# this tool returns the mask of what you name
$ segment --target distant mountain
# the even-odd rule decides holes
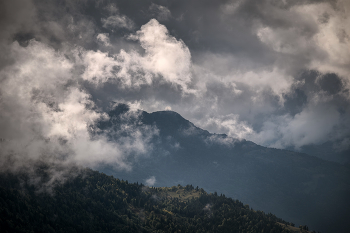
[[[310,155],[290,151],[263,147],[249,141],[231,138],[223,134],[213,134],[199,128],[175,112],[165,111],[150,113],[138,111],[139,118],[133,118],[139,125],[156,127],[160,132],[151,140],[154,150],[147,156],[139,157],[133,161],[133,168],[131,172],[117,171],[108,166],[100,167],[99,170],[111,175],[134,182],[144,182],[147,178],[155,176],[155,187],[191,184],[202,187],[207,191],[221,193],[249,204],[253,208],[272,213],[298,225],[306,224],[312,229],[323,232],[347,232],[350,227],[350,174],[350,166],[322,160]],[[98,127],[106,132],[118,131],[118,128],[125,119],[125,114],[131,114],[127,105],[118,105],[110,114],[110,119],[100,123]],[[114,134],[110,134],[110,140],[117,140]]]
[[[330,142],[326,142],[319,145],[313,144],[302,146],[299,150],[300,152],[315,156],[322,159],[330,161],[338,162],[343,164],[350,163],[350,148],[347,149],[339,148],[334,147],[338,144],[341,145],[341,142],[334,143],[335,142]]]
[[[249,206],[225,196],[214,194],[208,194],[203,190],[189,185],[185,187],[175,186],[168,188],[151,188],[138,184],[133,184],[90,170],[84,170],[63,184],[57,184],[53,186],[51,192],[39,192],[27,175],[0,174],[0,228],[2,233],[27,232],[63,232],[67,233],[74,232],[94,233],[99,232],[118,232],[122,233],[137,232],[145,233],[150,232],[168,233],[175,232],[201,233],[206,232],[210,233],[233,232],[262,232],[281,233],[306,232],[307,227],[297,228],[271,214],[266,214],[260,211],[251,210]],[[38,169],[38,173],[42,175],[41,179],[45,179],[45,169],[51,169],[47,167]]]

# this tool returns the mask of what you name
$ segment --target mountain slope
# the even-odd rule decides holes
[[[218,192],[250,204],[252,208],[274,213],[289,221],[299,224],[308,224],[310,228],[323,232],[346,232],[350,226],[347,220],[350,216],[350,203],[349,199],[350,191],[350,170],[348,166],[322,160],[305,154],[282,150],[263,147],[249,141],[232,139],[224,135],[212,134],[195,126],[175,112],[165,111],[150,113],[139,111],[141,122],[145,125],[156,127],[159,131],[159,135],[153,138],[153,151],[149,156],[137,158],[134,163],[132,172],[117,171],[107,166],[99,168],[103,171],[133,182],[144,182],[147,178],[154,176],[156,180],[155,186],[165,186],[193,184],[202,187],[210,192]],[[104,130],[118,128],[119,118],[128,112],[128,106],[120,105],[110,113],[111,119],[107,122],[101,123],[100,128]]]
[[[291,232],[292,226],[273,215],[251,210],[248,205],[244,205],[239,201],[214,194],[208,194],[202,189],[194,188],[188,184],[186,187],[176,186],[169,188],[151,188],[137,184],[131,184],[91,170],[84,170],[62,185],[58,184],[53,187],[51,193],[38,191],[35,186],[31,185],[29,177],[24,174],[20,175],[0,174],[0,226],[1,232],[105,232],[265,232],[286,233]],[[41,174],[45,174],[45,169],[39,168]]]

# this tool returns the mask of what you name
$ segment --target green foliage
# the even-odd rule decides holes
[[[183,187],[179,185],[168,188],[151,188],[137,184],[132,184],[92,170],[86,169],[80,174],[61,185],[55,185],[51,193],[38,191],[29,181],[27,176],[0,175],[0,226],[1,232],[277,232],[291,232],[285,227],[287,223],[273,215],[250,209],[248,205],[224,196],[215,194],[207,194],[203,189],[195,188],[191,185]]]

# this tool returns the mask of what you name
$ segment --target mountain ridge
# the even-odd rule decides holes
[[[210,192],[218,192],[250,204],[253,208],[273,213],[299,225],[307,224],[314,229],[324,232],[332,232],[335,228],[339,232],[344,232],[350,226],[345,220],[335,217],[337,212],[343,216],[349,216],[350,204],[348,196],[350,194],[349,167],[320,159],[314,156],[286,150],[267,148],[246,140],[237,140],[222,134],[211,134],[207,131],[201,129],[174,111],[163,111],[151,113],[138,111],[137,124],[156,127],[159,132],[150,142],[153,146],[153,150],[148,156],[140,157],[134,162],[132,172],[117,171],[107,166],[98,168],[103,172],[135,182],[143,182],[150,177],[155,177],[155,186],[167,186],[192,184],[202,187]],[[109,121],[104,124],[105,130],[119,127],[117,125],[123,114],[130,114],[129,109],[123,105],[119,105],[119,110],[111,112]],[[124,111],[119,111],[121,107]]]
[[[0,173],[0,229],[4,232],[114,232],[228,232],[236,231],[241,232],[273,232],[277,233],[306,232],[307,226],[302,226],[305,230],[294,228],[294,224],[285,221],[272,214],[267,214],[261,211],[256,211],[239,201],[215,193],[210,195],[202,189],[195,188],[191,185],[162,188],[149,187],[136,183],[131,183],[88,169],[82,169],[78,172],[71,171],[76,174],[63,184],[55,184],[50,193],[46,192],[37,192],[38,184],[34,185],[26,174],[8,174]],[[38,166],[37,171],[42,179],[50,166]]]

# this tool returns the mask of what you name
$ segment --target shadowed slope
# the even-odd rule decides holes
[[[274,213],[298,225],[307,224],[310,228],[323,232],[345,232],[350,226],[346,219],[350,218],[350,202],[348,197],[350,193],[350,174],[348,166],[322,160],[305,154],[284,150],[263,147],[249,141],[230,138],[225,135],[212,134],[195,126],[175,112],[167,111],[148,113],[139,111],[140,124],[156,127],[159,131],[159,135],[153,138],[153,151],[147,156],[135,159],[132,172],[116,171],[108,167],[99,168],[103,171],[133,182],[143,182],[151,176],[155,176],[156,180],[155,186],[166,186],[191,184],[202,187],[210,192],[218,192],[250,204],[252,208]],[[128,112],[128,107],[120,105],[111,114],[111,120],[104,123],[104,129],[116,127],[119,117]]]

